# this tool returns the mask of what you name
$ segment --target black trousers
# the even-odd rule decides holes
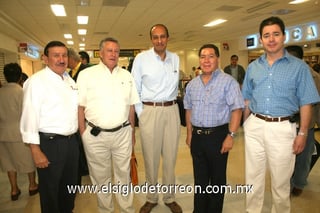
[[[192,134],[191,147],[191,153],[193,162],[194,182],[195,186],[194,197],[194,213],[221,213],[223,208],[224,196],[224,191],[216,191],[218,186],[219,187],[226,184],[226,170],[228,155],[228,153],[222,154],[220,152],[222,144],[228,133],[228,124],[221,126],[217,127],[211,134],[198,134],[195,130]],[[212,192],[213,187],[214,185],[215,193]]]
[[[76,185],[78,177],[79,148],[79,146],[75,135],[68,137],[48,137],[40,134],[40,147],[42,151],[47,157],[50,163],[48,167],[43,169],[38,168],[39,187],[41,210],[42,213],[71,213],[74,207],[75,193],[70,193],[68,190],[67,185]]]
[[[84,176],[89,175],[89,171],[88,167],[85,153],[81,136],[79,130],[76,134],[76,136],[79,148],[79,160],[78,177],[78,185],[81,185],[82,176]]]

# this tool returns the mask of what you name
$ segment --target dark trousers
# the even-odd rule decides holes
[[[89,175],[89,171],[88,167],[85,153],[81,136],[79,130],[76,134],[76,136],[79,148],[79,160],[78,177],[78,185],[81,185],[82,176],[84,176]]]
[[[71,213],[74,207],[75,194],[68,191],[67,185],[77,185],[78,173],[79,145],[74,134],[71,138],[66,137],[48,137],[40,134],[40,147],[42,151],[47,157],[50,163],[48,167],[43,169],[39,168],[37,169],[38,173],[41,210],[42,213]]]
[[[191,153],[193,161],[193,165],[194,179],[195,189],[200,186],[201,190],[194,191],[194,213],[221,213],[223,208],[224,196],[224,191],[220,191],[217,193],[212,193],[213,185],[215,190],[219,187],[226,184],[226,170],[228,155],[228,153],[222,154],[220,152],[223,142],[227,135],[228,131],[228,125],[224,125],[216,128],[212,133],[208,134],[198,134],[195,130],[192,135],[191,146]]]

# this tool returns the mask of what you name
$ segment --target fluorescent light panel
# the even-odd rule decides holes
[[[64,38],[67,39],[72,39],[72,34],[64,34]]]
[[[310,0],[294,0],[288,3],[291,4],[299,4],[304,3]]]
[[[86,35],[87,31],[86,29],[78,29],[78,34],[81,35]]]
[[[68,43],[66,44],[73,45],[74,43],[74,42],[70,40],[66,42]]]
[[[51,7],[52,10],[56,17],[57,16],[66,16],[66,14],[64,6],[60,4],[52,4]]]
[[[79,46],[81,47],[85,47],[85,43],[80,43]]]
[[[212,21],[207,24],[204,25],[204,27],[210,27],[218,25],[227,21],[228,20],[222,19],[217,19],[213,21]]]
[[[77,20],[78,24],[88,24],[88,16],[77,16]]]

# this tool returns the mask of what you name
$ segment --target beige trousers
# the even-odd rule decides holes
[[[246,212],[251,213],[259,213],[262,211],[264,198],[266,170],[270,170],[271,181],[272,203],[272,213],[290,213],[290,179],[294,170],[295,160],[295,156],[293,153],[293,144],[296,134],[296,124],[288,121],[278,122],[267,122],[252,115],[250,115],[243,125],[245,133],[245,170],[246,184],[253,185],[253,193],[248,193],[246,196]]]
[[[132,129],[130,125],[115,132],[101,132],[97,137],[90,134],[91,127],[88,126],[82,136],[84,148],[86,155],[89,169],[89,173],[92,184],[98,186],[99,191],[96,193],[98,200],[98,208],[100,213],[114,213],[114,207],[112,198],[112,194],[114,194],[119,204],[121,213],[134,213],[133,202],[133,193],[126,193],[126,191],[119,192],[113,191],[108,186],[112,183],[117,186],[121,187],[130,185],[130,161],[132,149]],[[114,188],[114,190],[121,190],[121,188]],[[112,176],[114,180],[112,182]]]
[[[150,106],[144,105],[144,108],[139,118],[139,125],[141,136],[141,143],[145,166],[146,183],[151,185],[162,184],[168,186],[175,183],[175,168],[178,148],[180,133],[180,118],[178,106],[179,105],[175,104],[171,106]],[[166,203],[172,203],[175,199],[174,192],[171,191],[163,194],[163,201]],[[147,193],[147,201],[154,203],[158,203],[158,193]],[[162,182],[158,183],[158,172],[161,156],[162,158]]]

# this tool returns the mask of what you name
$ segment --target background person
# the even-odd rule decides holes
[[[135,142],[135,123],[134,104],[139,102],[138,94],[131,74],[126,70],[118,66],[120,47],[119,42],[113,38],[106,38],[101,41],[99,46],[100,54],[100,64],[88,68],[80,73],[77,83],[79,91],[79,130],[82,137],[88,163],[91,182],[97,186],[106,186],[112,183],[112,176],[115,184],[126,185],[130,185],[130,163],[132,148]],[[126,213],[133,213],[133,194],[115,193],[121,212]],[[98,208],[100,212],[114,212],[114,208],[112,200],[112,193],[97,193],[98,201]]]
[[[193,161],[194,181],[194,186],[201,186],[201,190],[205,189],[209,186],[221,186],[226,185],[226,173],[228,154],[233,146],[233,138],[236,132],[239,127],[244,103],[238,83],[230,76],[224,73],[218,68],[220,55],[218,47],[212,44],[204,44],[199,51],[199,58],[202,74],[191,81],[186,89],[186,94],[184,97],[184,106],[186,110],[187,138],[185,143],[190,147]],[[193,213],[214,213],[222,212],[224,197],[224,192],[207,194],[194,193],[194,209]]]
[[[307,139],[305,147],[301,153],[296,156],[295,166],[293,175],[291,178],[291,195],[298,196],[302,193],[303,189],[307,184],[307,180],[310,170],[311,160],[314,149],[315,138],[314,137],[314,128],[316,121],[319,108],[319,103],[312,106],[312,111],[311,122],[308,130]],[[285,48],[290,54],[302,60],[303,58],[303,47],[296,45],[290,45]],[[318,93],[320,93],[320,75],[315,71],[311,69],[312,76],[317,89]]]
[[[243,84],[242,91],[245,101],[247,107],[244,112],[245,160],[245,168],[246,184],[253,185],[254,189],[252,193],[246,194],[246,212],[261,212],[263,207],[265,184],[265,179],[266,167],[270,170],[271,177],[272,205],[272,212],[285,213],[290,213],[290,179],[293,172],[295,161],[295,155],[301,153],[305,146],[307,135],[312,113],[312,104],[319,101],[319,95],[315,87],[308,65],[304,62],[291,55],[284,49],[285,35],[285,26],[282,20],[277,17],[269,17],[261,22],[259,30],[260,36],[260,42],[266,52],[253,62],[249,64]],[[300,126],[298,135],[296,131],[296,122],[289,122],[290,116],[300,110]]]
[[[156,185],[158,182],[158,173],[160,158],[162,156],[163,171],[162,184],[167,186],[175,184],[175,167],[179,141],[180,131],[180,121],[178,105],[176,103],[176,99],[178,94],[179,72],[179,59],[177,55],[167,50],[167,43],[169,39],[169,33],[167,27],[162,24],[156,24],[150,28],[150,39],[154,47],[139,54],[135,59],[133,65],[132,74],[135,80],[140,98],[141,103],[135,105],[135,109],[139,119],[139,125],[141,136],[142,151],[145,165],[146,182],[151,185]],[[149,213],[158,203],[158,193],[147,193],[146,202],[140,209],[140,213]],[[181,208],[175,201],[175,196],[173,192],[163,194],[163,201],[169,207],[172,212],[177,213],[183,212]]]
[[[88,53],[84,51],[81,51],[79,52],[81,63],[87,66],[92,66],[92,64],[90,64],[90,57]]]
[[[229,65],[224,68],[224,72],[230,75],[236,79],[240,85],[241,88],[245,75],[245,70],[242,66],[238,64],[238,56],[236,55],[232,55],[230,59],[230,65]]]
[[[32,156],[38,171],[41,213],[73,212],[75,195],[69,192],[67,186],[77,184],[79,151],[77,139],[75,134],[78,128],[77,109],[78,104],[76,84],[66,71],[68,60],[68,50],[64,43],[57,41],[51,41],[45,46],[44,53],[44,60],[46,67],[33,75],[24,84],[24,89],[23,110],[21,119],[20,128],[24,142],[30,145]]]
[[[72,48],[69,48],[68,51],[68,68],[70,68],[70,70],[69,74],[73,79],[76,83],[77,79],[77,78],[80,72],[81,71],[88,67],[88,65],[87,64],[83,64],[81,61],[80,55],[75,52]]]
[[[4,75],[7,82],[0,91],[0,161],[0,165],[3,171],[7,173],[11,188],[11,200],[13,201],[18,200],[21,192],[17,182],[17,173],[27,173],[29,180],[29,196],[35,195],[38,191],[38,186],[36,182],[35,166],[34,165],[29,147],[22,142],[22,137],[20,131],[20,119],[22,111],[23,91],[20,85],[22,74],[22,70],[19,64],[15,63],[9,63],[4,66]]]
[[[80,57],[72,48],[68,48],[68,68],[70,68],[69,74],[73,79],[76,83],[79,74],[81,71],[88,67],[87,65],[81,63]],[[81,181],[82,177],[89,174],[89,171],[85,154],[81,137],[81,136],[78,130],[76,137],[77,137],[78,142],[79,146],[79,158],[78,181],[78,185],[81,185]]]

